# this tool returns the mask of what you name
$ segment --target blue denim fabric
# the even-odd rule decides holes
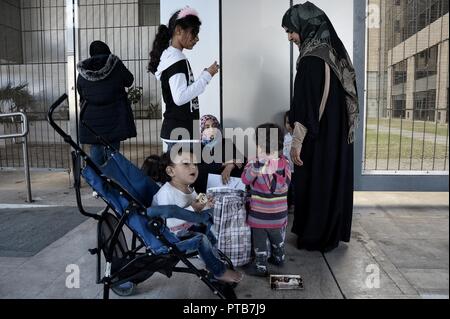
[[[201,257],[205,264],[207,269],[212,272],[215,277],[219,277],[223,275],[226,271],[226,267],[224,263],[220,259],[217,254],[217,250],[213,247],[211,242],[205,234],[195,233],[197,235],[201,235],[201,239],[199,243],[198,249],[200,257]]]
[[[226,271],[226,267],[225,263],[221,260],[218,254],[217,248],[214,246],[217,240],[213,234],[208,230],[206,230],[206,234],[204,233],[205,229],[197,228],[201,232],[192,231],[196,228],[191,227],[190,229],[179,233],[178,238],[182,241],[176,244],[180,249],[180,246],[184,248],[189,251],[198,251],[199,255],[204,262],[206,267],[215,277],[219,277],[223,275]]]
[[[211,242],[212,246],[216,247],[217,242],[217,238],[216,237],[211,230],[211,225],[200,225],[197,224],[193,225],[188,229],[190,232],[201,233],[206,235],[210,242]]]
[[[104,145],[100,144],[92,144],[90,150],[90,156],[91,158],[97,166],[100,166],[104,164],[111,156],[111,150],[109,150],[105,149]],[[120,146],[120,142],[113,142],[115,143],[110,143],[113,148],[118,151],[119,151]]]
[[[213,213],[212,209],[206,210],[201,212],[201,214],[181,208],[175,205],[164,205],[160,206],[152,206],[147,209],[147,215],[150,217],[157,217],[159,216],[165,218],[176,218],[184,220],[193,223],[197,223],[204,224],[209,226],[213,223],[213,219],[212,214]]]
[[[187,243],[191,241],[193,242],[188,245],[182,245],[191,250],[195,250],[197,249],[201,258],[205,263],[206,267],[214,276],[219,277],[225,273],[226,269],[226,265],[221,261],[219,256],[215,247],[217,240],[211,231],[212,221],[212,210],[204,210],[201,214],[186,210],[174,205],[165,205],[152,207],[147,210],[148,216],[155,215],[163,217],[173,217],[196,223],[198,224],[191,226],[189,230],[184,233],[182,233],[178,236],[181,241],[177,246],[181,245],[185,242]],[[190,240],[183,240],[190,237],[194,237]],[[199,241],[195,239],[199,237]]]

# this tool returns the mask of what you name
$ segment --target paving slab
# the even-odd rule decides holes
[[[371,299],[396,298],[401,299],[428,298],[448,298],[449,293],[448,280],[449,243],[448,238],[448,193],[408,193],[356,192],[351,241],[326,254],[297,250],[295,246],[295,236],[288,231],[286,240],[287,262],[283,268],[269,268],[273,274],[300,274],[304,279],[305,289],[301,291],[271,291],[267,278],[245,277],[242,283],[234,290],[240,299],[274,299],[340,298]],[[96,258],[86,251],[96,245],[96,221],[88,219],[54,240],[49,240],[41,250],[30,255],[15,257],[0,257],[0,298],[42,298],[47,299],[102,298],[102,286],[96,284]],[[128,298],[153,299],[166,299],[170,298],[215,299],[209,288],[193,275],[175,273],[171,279],[155,273],[151,278],[138,285],[136,294]],[[45,195],[35,205],[68,205],[58,210],[75,210],[75,196],[67,180],[69,175],[58,175],[56,186],[52,186],[51,174],[40,176],[49,177],[48,182],[42,182],[40,192]],[[0,216],[8,213],[8,209],[2,209],[11,204],[22,205],[20,200],[14,200],[14,195],[22,185],[8,186],[3,177],[5,172],[0,172]],[[70,274],[67,270],[67,265],[76,265],[80,271],[80,288],[67,288],[66,281]],[[366,284],[369,274],[368,266],[379,268],[380,288],[373,288]],[[83,195],[92,211],[96,212],[101,201],[93,199],[89,188],[84,188]],[[30,213],[45,211],[45,207],[24,206],[20,208]],[[111,292],[111,299],[123,299],[118,296]],[[23,226],[28,222],[25,214],[24,222],[19,225]],[[193,263],[201,264],[200,260],[193,259]]]
[[[358,225],[358,220],[354,220],[352,235],[351,241],[347,244],[342,244],[336,249],[324,255],[330,266],[335,277],[346,298],[370,298],[387,297],[398,298],[406,295],[411,296],[418,296],[418,294],[404,277],[388,259],[382,253],[360,225]]]
[[[449,282],[449,274],[448,269],[420,269],[402,268],[401,271],[409,281],[414,285],[416,290],[422,295],[432,294],[434,291],[434,294],[440,294],[448,296]],[[446,293],[442,292],[446,291]]]

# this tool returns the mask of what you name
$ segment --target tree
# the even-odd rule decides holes
[[[27,110],[30,110],[34,102],[34,99],[27,89],[28,83],[24,83],[14,86],[9,82],[5,87],[0,88],[0,113],[5,113],[16,112],[20,111],[27,112]]]

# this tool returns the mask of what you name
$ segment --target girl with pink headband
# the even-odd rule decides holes
[[[205,68],[198,78],[194,79],[193,73],[189,62],[183,53],[184,49],[191,50],[199,40],[198,34],[200,30],[201,22],[196,11],[188,6],[173,14],[169,21],[168,25],[160,25],[153,44],[148,67],[148,71],[154,74],[161,83],[163,99],[166,105],[161,130],[161,138],[169,147],[178,142],[201,142],[194,139],[194,131],[198,132],[198,127],[193,126],[199,119],[199,105],[198,96],[204,92],[207,85],[218,71],[219,67],[216,61],[209,68]],[[171,136],[174,129],[186,129],[191,136],[179,140],[178,134]]]

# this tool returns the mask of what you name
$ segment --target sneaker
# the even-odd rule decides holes
[[[267,266],[263,265],[257,265],[256,263],[252,263],[245,271],[248,275],[252,276],[263,277],[268,277],[269,275],[267,268]]]
[[[281,267],[284,265],[284,260],[280,260],[279,258],[275,258],[274,256],[270,256],[267,261],[271,264],[276,266]]]

